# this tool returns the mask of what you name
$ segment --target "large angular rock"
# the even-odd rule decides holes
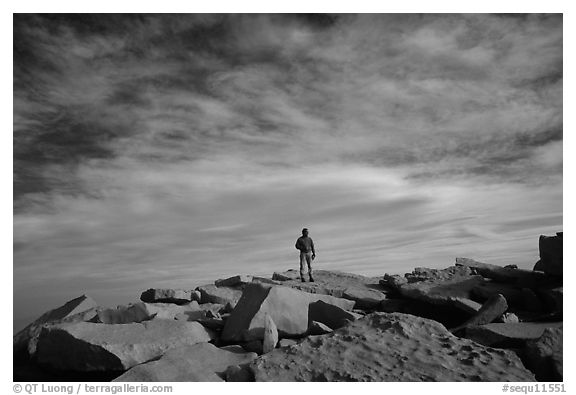
[[[223,381],[224,374],[229,366],[249,363],[258,356],[254,353],[244,353],[232,352],[220,349],[209,343],[199,343],[194,345],[189,345],[168,350],[160,359],[135,366],[114,380],[116,382],[167,382],[200,382]]]
[[[555,277],[552,277],[542,272],[520,269],[513,267],[503,267],[496,265],[480,262],[467,258],[456,258],[456,265],[467,267],[486,278],[503,283],[509,283],[521,287],[537,288],[546,285],[557,284],[559,280]]]
[[[343,309],[335,305],[319,300],[320,301],[310,303],[308,307],[308,323],[309,325],[314,322],[322,323],[332,329],[337,329],[359,318],[357,315],[352,312]]]
[[[540,260],[533,269],[535,270],[542,271],[548,274],[556,276],[563,276],[563,232],[558,232],[556,236],[547,236],[541,235],[539,238],[539,244]]]
[[[382,300],[386,299],[386,295],[380,291],[368,288],[347,288],[342,295],[343,298],[355,301],[356,302],[355,307],[359,309],[364,309],[368,310],[377,308],[380,304]]]
[[[535,264],[533,268],[534,271],[538,271],[543,272],[544,270],[544,262],[540,260],[538,260]]]
[[[13,339],[13,348],[15,354],[24,353],[30,357],[34,356],[38,339],[43,325],[53,323],[86,321],[93,320],[98,313],[98,307],[95,301],[90,297],[86,295],[82,295],[65,303],[65,304],[55,309],[48,311],[15,335]]]
[[[253,276],[247,275],[238,275],[224,279],[220,279],[215,281],[215,286],[220,287],[228,287],[241,286],[246,284],[252,282]]]
[[[399,285],[396,301],[388,304],[384,301],[380,306],[380,310],[388,312],[396,311],[436,320],[448,327],[454,327],[476,314],[481,307],[479,303],[471,299],[471,289],[483,281],[481,276],[468,274],[467,270],[456,270],[456,268],[449,268],[443,271],[434,271],[430,278]]]
[[[525,350],[525,357],[526,365],[535,373],[536,377],[539,381],[563,381],[563,328],[546,328],[541,337],[535,340],[528,341]]]
[[[264,334],[262,348],[262,352],[265,353],[272,351],[276,346],[278,342],[279,338],[277,328],[273,320],[268,313],[266,314],[265,319]]]
[[[527,341],[540,338],[547,328],[555,328],[562,327],[562,322],[551,323],[551,322],[522,322],[518,323],[493,323],[477,326],[467,327],[465,331],[465,337],[487,346],[494,347],[519,348],[524,347]]]
[[[198,323],[172,320],[152,320],[141,323],[110,325],[98,323],[87,323],[59,324],[43,328],[38,343],[36,356],[39,363],[57,370],[80,371],[88,372],[95,371],[120,371],[161,356],[167,349],[209,341],[213,338],[213,334]]]
[[[86,295],[82,295],[65,303],[64,305],[57,308],[49,311],[45,313],[40,317],[34,321],[34,324],[39,324],[48,322],[52,322],[64,319],[89,310],[98,307],[95,301],[90,297]]]
[[[502,295],[498,294],[486,301],[479,311],[471,318],[465,322],[458,328],[454,329],[453,332],[462,328],[470,326],[475,326],[480,325],[487,324],[492,322],[503,315],[507,311],[508,307],[506,300]]]
[[[348,310],[354,307],[355,302],[326,295],[311,294],[282,286],[277,286],[255,283],[251,283],[246,286],[241,298],[225,324],[221,339],[225,341],[247,341],[257,339],[263,339],[266,312],[273,320],[281,337],[291,337],[303,335],[308,330],[310,304],[315,302],[320,301]]]
[[[534,381],[534,375],[524,368],[519,358],[511,351],[490,349],[467,339],[456,338],[438,322],[404,314],[373,313],[327,335],[310,337],[299,344],[277,349],[254,360],[248,366],[257,381],[435,381]]]
[[[220,304],[224,305],[229,304],[234,307],[242,295],[242,291],[238,289],[227,287],[218,287],[214,285],[207,285],[196,288],[201,294],[201,304],[208,303]]]
[[[405,297],[426,302],[435,305],[448,305],[460,309],[462,304],[466,305],[468,304],[455,302],[455,301],[465,299],[470,299],[472,289],[479,285],[484,281],[482,277],[477,275],[472,275],[468,276],[456,276],[447,280],[440,280],[422,281],[406,284],[400,287],[400,294]]]
[[[147,303],[163,303],[186,304],[192,302],[192,293],[190,290],[174,289],[158,289],[150,288],[141,294],[140,300]]]
[[[451,297],[453,298],[449,298],[451,305],[461,311],[470,315],[475,315],[481,308],[483,306],[479,303],[467,298],[455,297]]]
[[[408,283],[423,282],[440,282],[450,280],[464,279],[473,274],[471,268],[460,266],[453,266],[443,269],[435,269],[420,267],[414,269],[411,273],[407,273],[403,276],[385,274],[383,278],[380,280],[380,284],[389,289],[399,291],[402,286]]]

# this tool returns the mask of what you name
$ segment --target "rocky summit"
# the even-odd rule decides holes
[[[301,282],[297,269],[274,273],[269,278],[239,273],[193,289],[147,288],[142,293],[139,300],[113,308],[100,306],[88,296],[83,295],[47,312],[14,336],[14,381],[25,381],[267,381],[563,381],[563,310],[562,233],[553,236],[543,236],[538,240],[540,259],[531,270],[485,263],[475,259],[457,257],[454,264],[444,268],[417,267],[404,275],[384,273],[376,277],[326,270],[315,270],[314,282]]]

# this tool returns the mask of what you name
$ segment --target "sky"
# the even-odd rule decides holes
[[[237,14],[14,15],[13,136],[13,261],[14,327],[85,293],[105,307],[137,301],[141,292],[151,287],[190,288],[239,273],[263,275],[298,267],[298,254],[293,245],[303,227],[309,228],[317,250],[316,268],[374,275],[409,272],[416,267],[444,268],[461,256],[501,265],[514,264],[529,270],[538,259],[538,236],[562,231],[563,134],[562,111],[562,15],[414,14],[277,15]]]

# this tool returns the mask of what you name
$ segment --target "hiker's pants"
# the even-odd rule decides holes
[[[305,252],[301,251],[300,254],[300,276],[304,278],[305,270],[305,264],[307,263],[308,268],[309,276],[312,276],[312,270],[311,266],[312,260],[312,252]]]

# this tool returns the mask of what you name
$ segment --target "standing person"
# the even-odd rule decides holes
[[[308,236],[308,229],[304,228],[302,231],[302,236],[297,239],[295,246],[300,252],[300,277],[302,282],[305,282],[304,275],[305,263],[307,263],[309,275],[310,282],[314,282],[312,275],[312,270],[311,266],[312,260],[316,257],[313,240]]]

